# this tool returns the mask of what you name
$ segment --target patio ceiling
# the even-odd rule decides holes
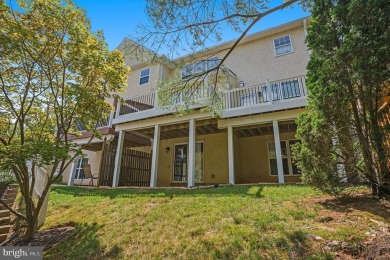
[[[248,137],[266,135],[273,135],[273,127],[271,123],[267,124],[265,124],[248,126],[237,128],[234,129],[234,130],[238,137],[242,138],[243,137]],[[279,132],[282,133],[287,133],[296,132],[297,128],[297,124],[293,121],[286,121],[284,122],[280,122],[279,125]]]
[[[189,123],[182,123],[178,124],[161,126],[160,139],[168,139],[184,137],[188,137],[189,133]],[[196,135],[204,135],[220,133],[222,132],[226,132],[226,129],[219,129],[217,125],[217,121],[214,119],[210,119],[208,120],[196,121]],[[138,130],[137,133],[146,136],[150,138],[154,138],[154,128],[148,128],[146,129]]]

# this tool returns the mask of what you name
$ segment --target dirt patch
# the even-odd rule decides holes
[[[390,259],[390,230],[389,226],[390,218],[390,201],[388,197],[384,198],[377,198],[364,193],[346,197],[324,197],[311,200],[309,203],[313,205],[320,205],[324,208],[319,210],[319,216],[316,220],[321,223],[323,228],[331,230],[336,227],[341,226],[346,226],[350,223],[357,223],[364,219],[372,224],[363,238],[357,240],[352,238],[348,241],[321,241],[322,248],[328,252],[332,252],[336,259]],[[384,222],[376,220],[381,218]],[[312,240],[316,240],[314,235]]]
[[[386,235],[378,237],[377,237],[372,241],[369,242],[369,244],[366,244],[366,248],[365,253],[361,256],[365,259],[390,259],[390,235]]]
[[[75,228],[72,226],[62,226],[64,227],[59,227],[50,229],[42,230],[36,233],[35,238],[31,241],[27,241],[16,238],[10,239],[6,244],[6,245],[11,246],[42,246],[44,247],[43,251],[47,250],[53,246],[65,240],[71,235]]]

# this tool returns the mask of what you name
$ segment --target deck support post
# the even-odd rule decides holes
[[[188,188],[192,188],[195,184],[194,178],[195,176],[195,152],[196,132],[196,126],[195,121],[196,120],[192,119],[189,122],[189,135],[188,154]]]
[[[152,163],[151,168],[150,183],[150,187],[156,187],[157,185],[157,179],[158,161],[159,151],[160,131],[160,125],[156,124],[154,130],[154,137],[152,145]]]
[[[234,185],[235,183],[234,161],[234,137],[233,128],[232,126],[228,126],[228,155],[229,173],[229,184],[230,184]]]
[[[73,186],[77,168],[77,164],[79,160],[79,156],[75,157],[71,165],[71,169],[69,175],[68,182],[68,186]]]
[[[278,122],[277,120],[273,120],[273,126],[274,138],[276,157],[277,163],[278,179],[279,183],[284,183],[284,182],[283,163],[281,149],[280,139]]]
[[[119,183],[119,181],[121,166],[122,157],[123,149],[124,142],[125,132],[124,130],[120,130],[119,133],[117,149],[115,159],[115,163],[113,177],[112,187],[118,187]]]

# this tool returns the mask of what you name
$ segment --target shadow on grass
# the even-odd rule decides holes
[[[44,252],[44,259],[99,259],[118,258],[123,250],[115,245],[111,248],[106,248],[102,247],[100,243],[99,238],[98,231],[105,225],[99,225],[95,223],[91,224],[83,223],[72,223],[74,222],[68,224],[68,226],[74,226],[75,228],[72,233],[69,237],[50,248]]]
[[[97,196],[108,197],[112,199],[117,198],[147,197],[166,197],[170,198],[188,196],[208,196],[212,197],[227,196],[247,196],[257,198],[263,197],[262,191],[266,185],[259,185],[253,186],[247,185],[249,186],[220,187],[213,188],[195,189],[188,190],[188,189],[148,189],[129,188],[111,189],[88,189],[76,187],[60,187],[56,186],[51,188],[51,191],[60,194],[72,195],[76,197],[89,196]],[[287,188],[288,185],[282,186]]]
[[[358,211],[368,212],[374,215],[379,216],[390,222],[390,197],[384,198],[380,198],[374,197],[368,194],[360,194],[358,195],[348,196],[342,197],[338,197],[330,199],[320,202],[320,205],[324,206],[327,209],[344,213],[348,213],[354,210],[360,210]]]

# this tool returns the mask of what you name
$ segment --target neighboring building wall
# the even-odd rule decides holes
[[[204,184],[221,183],[228,183],[228,164],[227,141],[227,133],[219,133],[221,134],[202,135],[196,137],[196,141],[204,141]],[[174,149],[174,144],[184,143],[188,143],[188,138],[177,138],[173,139],[160,140],[160,146],[158,163],[157,186],[164,187],[174,185],[180,185],[180,183],[172,183],[173,175]],[[166,151],[167,146],[170,148],[168,154]]]
[[[239,138],[239,148],[240,168],[236,174],[236,183],[256,183],[261,182],[278,183],[278,176],[270,176],[270,168],[268,152],[268,142],[274,142],[274,135],[265,135],[263,136],[257,136],[253,137]],[[281,141],[294,139],[295,135],[294,133],[281,133],[280,136]],[[301,182],[300,177],[298,176],[289,176],[285,175],[285,182]]]

